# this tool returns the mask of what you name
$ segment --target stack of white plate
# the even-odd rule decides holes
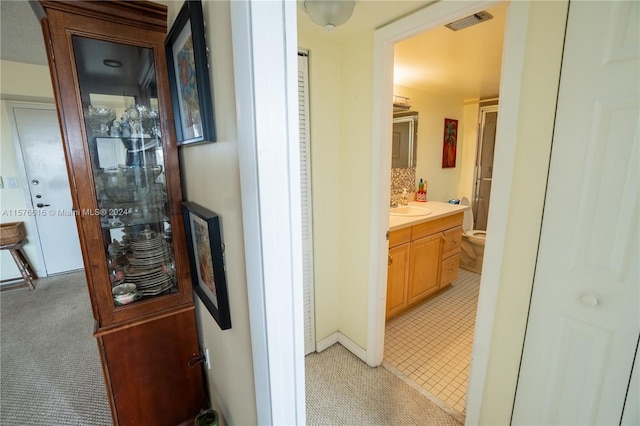
[[[174,286],[174,278],[172,264],[172,255],[170,246],[166,242],[161,234],[151,239],[141,238],[130,243],[131,254],[127,257],[129,264],[125,269],[125,281],[131,283],[135,284],[138,290],[143,296],[160,294]]]

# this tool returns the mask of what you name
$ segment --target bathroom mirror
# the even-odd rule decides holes
[[[418,113],[413,110],[394,114],[393,122],[392,143],[392,168],[411,168],[416,167],[417,141]]]

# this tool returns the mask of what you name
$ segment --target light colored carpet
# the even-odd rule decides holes
[[[18,289],[0,293],[0,425],[12,426],[49,425],[76,425],[88,426],[111,425],[112,421],[96,342],[93,336],[93,320],[84,272],[77,272],[37,280],[35,290]]]
[[[403,381],[383,367],[371,368],[339,344],[335,344],[323,352],[310,354],[306,358],[306,403],[307,425],[443,425],[460,426],[460,423]]]

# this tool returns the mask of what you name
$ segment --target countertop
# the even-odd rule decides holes
[[[389,231],[393,231],[407,227],[430,221],[462,212],[470,207],[466,206],[431,201],[423,202],[417,202],[413,201],[408,203],[410,205],[425,208],[431,210],[431,214],[424,216],[401,216],[389,215]],[[390,208],[391,211],[394,208]]]

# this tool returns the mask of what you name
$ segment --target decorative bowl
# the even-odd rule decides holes
[[[112,291],[115,302],[122,305],[130,303],[138,298],[137,288],[135,284],[129,283],[121,284],[113,287]]]

